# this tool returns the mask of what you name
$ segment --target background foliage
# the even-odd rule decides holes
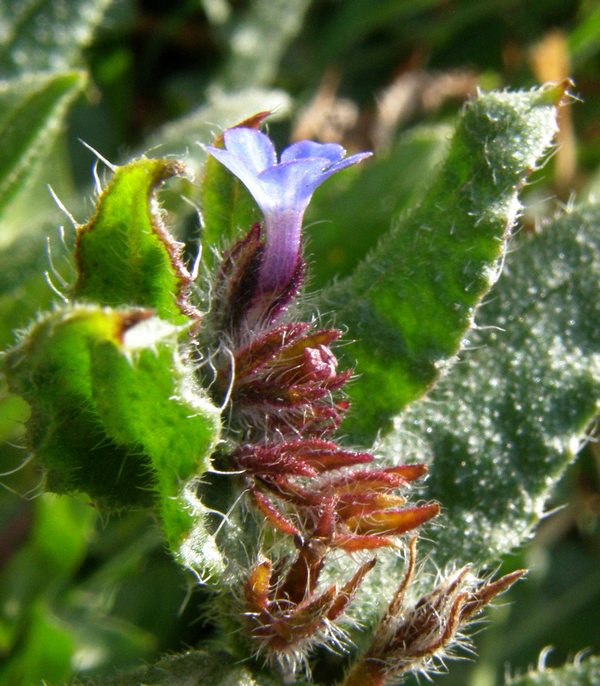
[[[412,406],[382,441],[381,452],[437,459],[430,486],[448,509],[447,533],[441,533],[442,550],[454,546],[466,515],[479,524],[494,506],[489,494],[512,488],[517,494],[529,472],[522,459],[552,461],[548,471],[557,476],[576,450],[575,438],[595,411],[597,397],[598,209],[578,210],[549,224],[539,236],[532,230],[566,206],[591,198],[600,190],[600,96],[600,11],[593,1],[389,0],[369,4],[361,0],[188,0],[177,3],[90,0],[33,3],[11,0],[0,8],[0,223],[0,347],[13,343],[15,331],[58,297],[42,277],[47,270],[70,274],[56,226],[67,222],[44,187],[49,184],[80,223],[90,215],[93,156],[79,138],[116,164],[158,145],[159,154],[174,154],[199,173],[204,153],[196,143],[257,110],[274,109],[270,132],[281,145],[291,137],[339,140],[350,148],[378,151],[367,175],[353,169],[317,193],[308,219],[326,220],[309,228],[313,290],[348,275],[386,230],[422,197],[427,181],[445,155],[450,127],[463,100],[479,86],[521,88],[572,76],[578,100],[562,110],[558,151],[525,191],[526,209],[505,277],[477,320],[481,329],[469,335],[468,352],[427,403]],[[108,674],[209,639],[214,628],[201,611],[205,591],[194,587],[163,549],[161,536],[144,512],[102,518],[82,500],[39,494],[39,473],[25,459],[20,444],[27,409],[17,397],[0,396],[1,471],[0,516],[0,676],[8,684],[57,683],[73,675]],[[454,665],[438,683],[490,686],[503,683],[504,672],[526,672],[545,646],[554,646],[545,663],[558,667],[584,649],[599,653],[600,639],[593,631],[600,608],[600,452],[591,440],[545,507],[563,506],[543,521],[529,546],[503,559],[502,570],[528,566],[530,574],[490,616],[490,625],[478,638],[478,661]],[[196,215],[180,199],[181,192],[199,203],[198,189],[182,178],[162,193],[162,200],[179,220],[178,237],[198,240]],[[548,495],[548,483],[528,483],[522,500],[501,498],[508,531],[528,529],[542,505],[524,500]],[[518,471],[489,470],[485,485],[466,474],[450,500],[448,479],[457,461],[495,455],[512,459]],[[571,390],[569,400],[537,406],[536,385],[552,374]],[[485,549],[491,557],[510,546],[495,535],[465,541],[461,558]],[[548,337],[572,343],[573,354],[541,354]],[[485,412],[475,412],[485,387],[487,408],[505,419],[489,431]],[[560,424],[554,433],[518,430],[550,416]],[[511,345],[494,349],[494,326],[509,328]],[[515,678],[514,684],[560,683],[550,674]],[[222,678],[254,684],[242,668]],[[583,675],[581,683],[597,683],[597,662]],[[513,302],[512,321],[500,322],[504,302]],[[324,658],[315,677],[327,680],[328,658]],[[576,306],[562,317],[565,293]],[[534,273],[543,275],[532,284],[524,276]],[[495,408],[494,397],[511,401]]]

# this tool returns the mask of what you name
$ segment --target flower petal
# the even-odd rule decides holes
[[[224,149],[206,145],[205,150],[221,163],[245,185],[263,212],[266,213],[270,207],[269,200],[269,196],[264,193],[263,187],[257,177],[256,171],[243,159],[229,151]]]
[[[260,173],[258,178],[263,185],[264,191],[269,196],[271,207],[275,210],[284,210],[296,213],[303,213],[314,191],[326,177],[323,176],[323,169],[330,165],[326,158],[307,158],[294,161],[285,162],[271,167]]]
[[[242,159],[254,169],[258,173],[271,166],[277,163],[275,148],[271,140],[265,134],[258,130],[242,127],[235,127],[225,131],[223,135],[225,149]]]
[[[335,172],[357,163],[368,157],[371,153],[359,153],[346,158],[344,148],[338,144],[301,141],[293,144],[284,150],[279,165],[273,144],[267,136],[258,130],[239,126],[225,131],[223,135],[225,149],[206,145],[206,150],[242,181],[251,193],[263,213],[265,221],[265,243],[259,269],[256,292],[260,294],[281,294],[289,285],[301,262],[301,231],[303,215],[315,189]],[[343,381],[342,377],[332,373],[332,379]],[[334,385],[330,384],[328,390],[334,390]]]
[[[324,172],[326,178],[339,171],[355,164],[359,163],[368,158],[372,156],[373,152],[361,152],[363,153],[358,153],[345,158],[334,164],[330,167]]]
[[[294,143],[282,151],[281,156],[281,163],[308,158],[323,158],[327,160],[331,163],[335,163],[341,160],[347,151],[340,145],[332,143],[324,144],[308,140],[305,140]]]

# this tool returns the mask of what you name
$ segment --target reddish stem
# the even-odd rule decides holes
[[[370,661],[367,657],[354,664],[346,675],[340,686],[384,686],[385,682],[385,670],[382,664],[374,661]]]

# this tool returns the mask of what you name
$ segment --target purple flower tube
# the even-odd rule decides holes
[[[265,235],[265,245],[258,276],[257,289],[259,293],[270,293],[282,291],[291,280],[300,259],[301,245],[301,230],[304,213],[316,188],[331,175],[370,156],[370,152],[358,153],[345,158],[345,149],[337,144],[323,144],[311,141],[297,142],[284,149],[278,162],[274,145],[267,135],[255,129],[234,126],[223,133],[224,149],[206,145],[206,150],[244,183],[264,215]]]

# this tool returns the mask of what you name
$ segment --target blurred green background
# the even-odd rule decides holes
[[[525,193],[527,207],[520,230],[531,230],[541,217],[553,215],[560,207],[600,191],[600,5],[594,1],[552,0],[189,0],[179,2],[116,0],[100,18],[93,40],[74,61],[91,73],[89,83],[74,107],[48,161],[32,183],[27,198],[36,197],[39,221],[33,227],[23,224],[11,252],[11,265],[0,272],[0,285],[21,284],[0,302],[2,347],[13,341],[12,330],[25,325],[35,312],[46,307],[53,296],[39,274],[46,269],[45,234],[55,235],[60,218],[44,186],[50,183],[80,222],[90,212],[92,155],[79,138],[116,164],[144,151],[179,155],[198,172],[203,154],[199,145],[221,129],[260,109],[275,109],[269,132],[280,145],[301,137],[340,142],[351,150],[374,149],[377,153],[366,188],[357,183],[351,171],[319,190],[308,217],[312,288],[348,271],[398,215],[418,198],[445,146],[449,124],[463,101],[478,88],[528,88],[543,81],[573,78],[571,105],[563,109],[558,149],[541,173],[535,173]],[[7,685],[59,682],[73,674],[107,673],[195,645],[211,635],[210,618],[202,615],[203,589],[194,588],[163,550],[159,532],[142,512],[103,519],[83,500],[39,495],[40,478],[20,446],[25,409],[13,398],[0,399],[1,476],[0,505],[0,674]],[[525,565],[531,572],[489,615],[488,627],[476,636],[478,660],[449,664],[449,674],[438,678],[443,685],[491,686],[537,662],[542,650],[547,664],[559,665],[583,650],[600,653],[600,452],[591,426],[591,439],[548,507],[549,514],[528,546],[501,563],[503,571]],[[180,186],[162,194],[168,207],[179,210],[179,236],[197,241],[197,219],[179,200]],[[324,657],[315,675],[326,682],[329,659]],[[18,199],[12,211],[15,222],[26,213]]]

